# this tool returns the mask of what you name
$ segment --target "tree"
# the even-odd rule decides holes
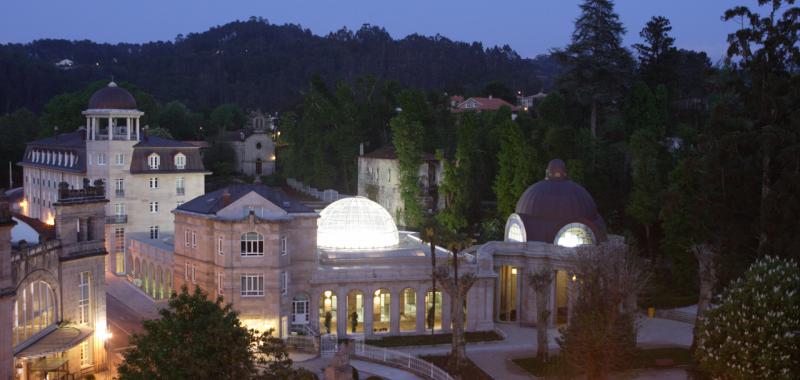
[[[519,125],[513,121],[507,120],[499,126],[500,142],[500,149],[498,153],[498,171],[494,182],[493,189],[497,197],[497,210],[500,217],[504,219],[514,212],[517,201],[524,191],[533,181],[533,171],[531,165],[533,153],[530,148],[530,142],[525,138]]]
[[[439,189],[445,201],[444,209],[439,212],[437,219],[442,226],[453,232],[462,230],[471,226],[477,218],[477,213],[480,199],[476,183],[478,179],[478,158],[480,154],[480,137],[478,133],[477,117],[472,111],[461,115],[457,126],[456,151],[453,160],[446,160],[442,157],[438,157],[443,164],[443,179]]]
[[[536,324],[537,334],[537,358],[543,362],[547,361],[549,356],[548,341],[548,335],[547,331],[549,318],[551,314],[549,310],[550,302],[551,285],[553,280],[553,270],[547,265],[541,269],[529,274],[529,282],[535,293],[536,300],[537,320]]]
[[[695,244],[690,249],[698,263],[698,276],[700,280],[699,293],[699,298],[697,306],[697,312],[694,327],[691,349],[693,351],[696,349],[699,335],[699,329],[706,317],[707,312],[711,304],[714,289],[717,280],[716,269],[716,254],[713,248],[708,244]]]
[[[169,307],[159,310],[160,318],[143,322],[144,333],[133,333],[130,339],[132,348],[124,353],[124,361],[118,368],[120,380],[147,379],[169,379],[186,380],[204,378],[227,379],[237,379],[248,378],[254,373],[254,362],[250,350],[252,339],[251,333],[239,320],[237,314],[230,305],[223,305],[221,297],[214,301],[208,299],[207,294],[198,287],[191,294],[185,286],[169,300]]]
[[[450,373],[459,373],[465,366],[467,359],[465,348],[466,344],[466,339],[464,329],[466,297],[470,289],[477,280],[475,273],[468,273],[459,275],[459,253],[471,243],[471,241],[462,236],[457,235],[452,237],[450,241],[447,245],[453,256],[451,261],[453,270],[452,275],[446,266],[441,266],[437,268],[435,276],[439,281],[443,289],[447,292],[451,299],[452,346],[447,366]]]
[[[234,163],[236,159],[236,155],[234,150],[227,142],[219,140],[213,140],[203,156],[205,169],[211,170],[215,177],[221,177],[223,178],[231,176],[235,170]]]
[[[273,337],[274,329],[267,330],[269,331],[254,335],[254,339],[256,362],[262,369],[253,376],[253,380],[316,380],[317,376],[311,372],[305,369],[292,367],[293,362],[288,353],[288,349],[284,340],[274,336]]]
[[[392,138],[399,164],[400,194],[403,206],[402,211],[402,217],[407,227],[417,227],[422,223],[423,209],[421,202],[421,193],[419,183],[419,168],[422,163],[423,153],[423,139],[424,129],[421,121],[414,117],[413,113],[404,111],[391,119]],[[400,97],[414,97],[422,95],[404,91]]]
[[[174,139],[174,138],[170,132],[170,131],[164,128],[158,127],[154,127],[156,128],[149,128],[147,131],[147,135],[150,136],[155,136],[170,139]]]
[[[767,256],[750,266],[744,276],[733,282],[724,290],[715,308],[711,309],[699,327],[698,344],[695,356],[701,365],[713,378],[730,379],[794,379],[800,371],[800,341],[797,336],[800,327],[800,269],[796,261]]]
[[[646,24],[639,34],[645,43],[638,43],[633,45],[639,56],[640,70],[643,76],[648,83],[653,84],[666,83],[670,76],[672,67],[670,60],[670,55],[674,53],[674,38],[670,37],[669,33],[672,29],[669,19],[663,16],[653,16]]]
[[[244,113],[238,105],[234,104],[223,104],[216,107],[210,114],[207,134],[210,136],[214,136],[220,132],[225,131],[232,131],[237,130],[243,127],[246,121],[246,118]]]
[[[763,16],[743,6],[734,7],[724,12],[723,21],[737,20],[741,28],[727,36],[729,45],[727,56],[729,63],[737,65],[752,83],[741,87],[740,91],[756,128],[753,136],[760,144],[761,182],[758,252],[762,255],[774,250],[770,240],[774,211],[769,206],[775,184],[781,181],[785,171],[780,168],[786,163],[776,162],[776,157],[786,152],[794,157],[787,166],[797,166],[791,161],[796,161],[797,153],[792,154],[785,151],[785,142],[798,138],[796,128],[792,128],[791,115],[796,107],[797,96],[791,97],[791,78],[796,76],[797,68],[800,64],[800,8],[794,6],[795,0],[758,0],[759,7],[767,5],[768,14]],[[796,152],[795,148],[788,148],[790,152]]]
[[[574,284],[577,296],[570,311],[570,322],[557,340],[566,361],[572,366],[582,369],[589,380],[606,379],[611,371],[629,362],[636,348],[636,329],[635,322],[638,312],[635,301],[637,295],[645,288],[648,277],[641,264],[622,242],[611,242],[596,246],[579,247],[575,259],[575,275],[577,280]]]
[[[178,101],[172,101],[165,105],[158,116],[157,121],[157,125],[168,130],[176,138],[182,140],[188,140],[197,139],[201,137],[199,133],[200,128],[201,117],[192,111],[182,103]]]
[[[9,183],[6,169],[9,162],[14,164],[22,160],[26,147],[21,142],[34,140],[42,129],[36,115],[26,109],[20,109],[12,113],[0,116],[0,163],[3,170],[0,170],[0,183],[4,186]],[[19,170],[17,175],[14,176],[15,180],[15,185],[21,184],[22,170]]]
[[[622,40],[625,30],[613,8],[613,2],[609,0],[586,0],[580,5],[581,14],[575,22],[575,29],[572,35],[570,45],[562,51],[556,52],[565,65],[565,70],[559,78],[559,84],[564,90],[573,95],[580,104],[590,108],[590,129],[593,136],[598,136],[597,129],[598,119],[602,108],[611,105],[622,96],[633,68],[633,61],[631,55],[622,45]]]

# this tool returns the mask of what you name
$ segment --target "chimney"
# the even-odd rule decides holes
[[[221,198],[222,202],[222,207],[225,207],[231,203],[231,195],[228,189],[229,188],[225,188]]]
[[[85,127],[80,127],[78,130],[79,135],[82,140],[86,140],[87,135],[87,131]]]
[[[359,148],[359,155],[362,156],[364,155],[364,143],[362,143],[364,142],[360,143]]]

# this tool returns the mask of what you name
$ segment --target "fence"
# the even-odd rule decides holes
[[[315,346],[315,337],[307,335],[291,335],[284,338],[284,340],[288,349],[293,350],[311,353],[315,353],[317,349]]]
[[[303,183],[292,178],[287,178],[286,181],[287,185],[294,190],[305,194],[324,202],[333,202],[345,198],[352,197],[351,195],[341,194],[337,191],[332,189],[319,190],[304,184]]]
[[[656,310],[655,315],[657,317],[676,321],[690,324],[694,324],[696,319],[696,315],[694,314],[672,309],[667,310]]]
[[[354,356],[358,358],[403,369],[428,379],[437,380],[454,380],[449,374],[440,368],[429,362],[403,352],[373,346],[361,343],[355,345]]]

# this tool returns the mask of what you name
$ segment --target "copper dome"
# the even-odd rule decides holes
[[[554,159],[548,165],[546,178],[530,186],[519,199],[515,210],[524,224],[527,241],[539,241],[553,243],[559,231],[565,226],[572,223],[579,223],[588,226],[592,231],[598,242],[607,241],[605,224],[598,212],[596,205],[592,197],[585,188],[569,179],[566,172],[566,167],[563,161],[559,159]]]
[[[119,87],[112,81],[107,86],[95,92],[91,97],[89,101],[88,109],[112,109],[133,110],[137,109],[137,104],[132,94],[123,88]]]

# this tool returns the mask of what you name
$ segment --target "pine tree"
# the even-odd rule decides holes
[[[621,44],[625,29],[613,9],[613,2],[609,0],[586,0],[580,5],[581,15],[575,22],[575,26],[570,45],[564,50],[556,53],[566,65],[566,70],[559,79],[562,88],[573,95],[577,101],[590,109],[590,127],[593,136],[597,136],[597,123],[602,108],[611,105],[622,96],[633,69],[633,61],[631,55]]]
[[[670,55],[674,53],[674,38],[669,36],[669,32],[673,29],[668,18],[661,16],[654,16],[645,26],[639,34],[645,43],[638,43],[633,45],[634,49],[638,52],[640,69],[643,78],[650,84],[654,84],[665,83],[669,80],[670,72],[673,66],[670,61]]]

